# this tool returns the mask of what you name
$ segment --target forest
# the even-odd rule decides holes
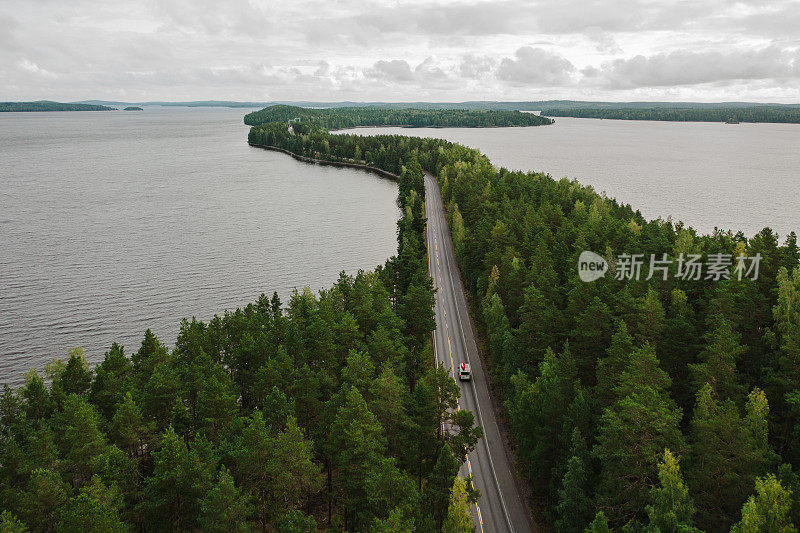
[[[73,103],[64,103],[48,101],[37,101],[33,102],[0,102],[0,112],[35,112],[58,111],[107,111],[114,110],[114,108],[100,105]]]
[[[482,434],[470,412],[454,411],[459,391],[446,369],[432,366],[433,288],[426,271],[423,170],[433,173],[440,183],[460,268],[470,295],[494,385],[512,431],[520,471],[533,490],[537,519],[549,530],[561,532],[641,531],[792,532],[800,521],[800,252],[794,232],[782,239],[768,228],[752,236],[719,230],[707,236],[673,220],[646,220],[639,212],[574,181],[497,168],[477,150],[438,139],[385,135],[332,134],[317,123],[280,121],[251,127],[248,142],[320,160],[366,164],[398,175],[398,254],[372,272],[344,275],[327,291],[294,293],[286,306],[274,295],[205,322],[186,320],[171,351],[149,331],[134,354],[112,344],[102,364],[91,370],[79,349],[48,365],[43,376],[31,370],[20,389],[4,388],[0,397],[0,531],[250,531],[470,531],[469,504],[481,496],[456,472]],[[584,249],[600,253],[613,267],[619,254],[761,256],[758,278],[684,279],[676,276],[580,282],[576,260]]]
[[[543,109],[541,114],[550,117],[566,117],[633,120],[708,122],[790,123],[800,123],[800,107],[788,106],[718,107],[703,107],[683,108],[678,104],[672,104],[676,107],[664,107],[642,108],[635,107],[619,108],[608,107],[574,108],[557,108]]]
[[[169,350],[149,329],[135,352],[113,343],[100,364],[91,369],[81,348],[71,350],[67,359],[50,362],[42,375],[32,369],[18,390],[3,386],[0,403],[0,532],[63,532],[184,531],[229,532],[270,531],[289,533],[325,530],[363,532],[462,532],[472,521],[468,508],[480,496],[469,479],[457,476],[460,467],[483,434],[471,412],[458,410],[459,389],[447,368],[433,366],[434,293],[426,262],[423,176],[419,165],[410,153],[394,161],[403,216],[398,222],[398,254],[373,271],[341,276],[331,288],[315,294],[309,290],[295,291],[285,306],[276,294],[207,321],[183,320],[175,347]]]
[[[245,115],[243,123],[253,126],[275,122],[285,122],[297,120],[329,130],[344,129],[365,126],[448,127],[490,127],[533,126],[550,124],[551,120],[534,114],[517,111],[473,111],[448,109],[444,110],[426,109],[392,109],[372,107],[353,107],[330,109],[311,109],[285,105],[275,105]]]
[[[479,319],[495,387],[500,393],[515,440],[519,468],[532,486],[541,520],[557,532],[599,531],[796,531],[794,524],[800,524],[800,433],[797,425],[800,409],[800,253],[794,232],[781,240],[769,227],[752,236],[720,230],[706,236],[679,222],[644,219],[640,213],[571,180],[496,168],[479,151],[441,140],[399,136],[333,135],[316,125],[275,123],[251,128],[250,144],[279,147],[307,157],[336,161],[362,162],[394,172],[409,155],[439,179],[462,274],[473,299],[473,311]],[[578,279],[577,258],[583,250],[594,250],[612,263],[618,254],[694,254],[706,258],[715,254],[761,256],[758,278],[680,279],[673,270],[667,279],[618,280],[609,276],[588,284]]]

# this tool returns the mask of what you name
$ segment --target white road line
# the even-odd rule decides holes
[[[496,473],[489,444],[484,441],[485,447],[489,461],[490,466],[503,511],[504,517],[510,531],[514,531],[511,523],[507,508]],[[455,282],[452,283],[454,301],[463,343],[465,350],[465,357],[468,363],[469,361],[466,338],[463,329],[456,291]],[[482,423],[483,419],[477,393],[473,387],[472,392],[476,405],[479,419]],[[451,275],[451,280],[453,280],[453,266],[451,261],[448,265],[448,269]],[[443,209],[440,209],[439,216],[440,221],[443,217]],[[443,227],[440,222],[439,231],[444,235]],[[480,517],[480,512],[478,507],[479,519]],[[483,529],[482,520],[481,527]]]

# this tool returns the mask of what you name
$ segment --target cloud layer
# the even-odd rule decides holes
[[[129,100],[237,99],[242,100],[400,100],[537,99],[562,98],[629,100],[633,99],[800,101],[800,4],[794,0],[675,2],[671,0],[623,0],[619,2],[539,0],[405,2],[340,0],[336,2],[265,0],[130,0],[123,9],[99,0],[6,0],[0,8],[0,100],[40,99],[76,100],[92,98]]]

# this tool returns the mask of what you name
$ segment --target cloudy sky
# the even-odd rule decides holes
[[[91,0],[3,0],[0,4],[0,100],[54,99],[62,101],[96,99],[132,101],[214,99],[239,100],[395,101],[524,100],[545,99],[747,101],[800,102],[800,2],[796,0],[733,1],[729,0],[627,0],[613,1],[525,0],[462,1],[278,0],[129,0],[122,2]]]

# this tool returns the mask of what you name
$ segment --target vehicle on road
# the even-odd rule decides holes
[[[470,381],[472,378],[471,372],[471,368],[469,363],[462,362],[460,365],[459,374],[459,381]]]

